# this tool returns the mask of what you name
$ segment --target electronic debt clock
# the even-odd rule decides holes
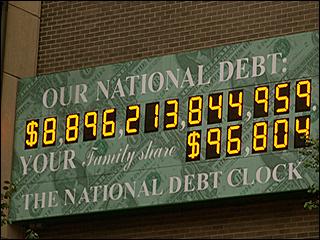
[[[18,188],[11,201],[10,214],[11,220],[18,221],[144,207],[263,194],[302,190],[319,181],[319,177],[315,171],[304,167],[303,162],[311,158],[299,153],[306,145],[305,138],[319,139],[319,50],[318,31],[304,33],[150,58],[96,67],[21,79],[18,84],[12,180]]]
[[[185,119],[190,130],[186,133],[185,161],[200,161],[201,137],[203,133],[206,137],[205,141],[206,159],[221,159],[221,148],[226,147],[226,157],[241,155],[242,131],[242,125],[234,122],[243,120],[243,102],[245,97],[243,89],[236,90],[228,89],[223,92],[211,93],[206,96],[202,95],[190,96],[187,103],[188,109],[187,114],[182,115],[179,111],[179,98],[171,99],[165,99],[161,102],[155,102],[145,103],[145,109],[144,120],[141,116],[141,108],[139,104],[125,106],[125,113],[122,126],[118,126],[116,113],[121,109],[113,108],[103,109],[101,117],[97,111],[87,111],[83,113],[71,113],[60,119],[64,124],[63,132],[58,135],[63,136],[65,144],[75,144],[79,141],[94,141],[98,139],[115,138],[116,127],[125,129],[125,136],[139,134],[140,124],[144,126],[145,135],[152,132],[176,130],[178,126],[178,118]],[[251,98],[253,108],[248,111],[253,112],[252,135],[252,155],[268,151],[268,144],[271,145],[269,151],[279,151],[288,149],[289,141],[293,142],[294,148],[300,148],[305,146],[305,142],[302,137],[308,138],[310,134],[310,114],[305,116],[295,116],[294,120],[288,118],[290,104],[294,106],[293,113],[310,112],[311,102],[312,83],[311,79],[292,81],[254,87],[254,93]],[[25,126],[25,150],[56,145],[57,127],[57,116],[49,116],[44,118],[42,122],[38,119],[27,120]],[[270,109],[274,115],[280,118],[271,122],[260,119],[269,115]],[[294,122],[294,137],[289,140],[289,124],[290,120]],[[229,126],[225,129],[214,125],[221,122],[224,116]],[[294,92],[293,103],[290,103],[290,84],[294,84]],[[200,127],[205,120],[207,128],[193,131],[192,127]],[[164,104],[164,112],[160,114],[160,104]],[[227,137],[224,142],[221,137],[224,133]],[[270,104],[270,97],[274,98],[273,105]],[[223,105],[227,105],[227,111],[223,111]],[[82,127],[82,137],[78,132]],[[268,129],[271,129],[272,134],[268,134]],[[98,124],[99,116],[102,122]],[[42,139],[41,144],[38,139]]]

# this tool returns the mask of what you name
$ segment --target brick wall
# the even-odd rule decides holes
[[[144,58],[170,54],[186,51],[255,40],[308,31],[319,30],[319,1],[188,1],[177,2],[173,1],[56,1],[44,1],[42,5],[39,49],[38,70],[37,75],[66,71]]]
[[[112,238],[181,238],[215,238],[219,239],[226,238],[245,238],[292,239],[296,238],[301,239],[319,238],[319,210],[308,211],[303,208],[303,204],[307,199],[294,200],[273,200],[265,202],[241,203],[234,205],[214,206],[202,208],[197,208],[197,203],[193,210],[181,210],[177,209],[161,213],[145,213],[140,215],[111,217],[107,215],[101,220],[88,220],[76,223],[54,224],[48,225],[41,230],[37,231],[41,239],[50,238]]]
[[[145,58],[231,44],[315,30],[319,30],[319,3],[315,1],[195,1],[169,2],[159,1],[108,1],[104,2],[94,1],[44,1],[42,5],[38,64],[37,75],[41,75]],[[142,215],[107,217],[103,219],[80,222],[47,224],[45,228],[37,230],[42,239],[49,238],[315,238],[319,237],[319,210],[310,211],[303,209],[303,204],[307,199],[298,198],[290,200],[276,200],[252,203],[201,208],[193,210],[173,210],[169,212],[147,213]]]

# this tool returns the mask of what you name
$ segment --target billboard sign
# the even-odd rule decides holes
[[[10,220],[17,221],[161,205],[253,195],[301,190],[319,181],[319,176],[313,171],[303,167],[304,158],[298,151],[306,144],[300,137],[305,136],[319,139],[319,32],[315,31],[180,53],[90,68],[20,79],[18,84],[12,180],[18,188],[11,201]]]

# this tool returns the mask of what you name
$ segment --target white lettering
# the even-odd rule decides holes
[[[46,90],[43,96],[43,105],[47,108],[52,108],[56,103],[58,98],[58,94],[56,90],[52,88],[51,88],[47,90]],[[51,105],[49,106],[47,102],[48,94],[50,90],[53,92],[53,99]]]
[[[68,164],[68,162],[71,167],[72,168],[76,168],[74,162],[73,164],[73,160],[75,157],[75,151],[73,150],[66,150],[65,153],[64,164],[64,168],[62,169],[68,169],[68,165],[67,167]],[[69,152],[71,152],[71,156],[69,159],[68,156]]]
[[[274,53],[272,54],[268,54],[267,56],[267,60],[271,55],[272,57],[272,70],[271,74],[275,74],[277,73],[276,68],[276,61],[277,63],[276,58],[278,54],[281,58],[282,57],[282,53]]]
[[[194,187],[190,189],[190,188],[188,187],[192,185],[192,181],[194,177],[194,175],[192,174],[190,175],[185,175],[185,187],[184,192],[188,192],[196,190],[195,189]],[[191,179],[189,181],[189,178],[193,178]]]
[[[25,194],[21,196],[26,198],[25,201],[25,210],[28,210],[29,208],[28,209],[29,205],[29,197],[34,195],[32,194]]]
[[[178,177],[172,176],[174,177],[170,177],[169,193],[172,194],[170,193],[175,193],[179,191],[181,187],[182,183],[181,185],[181,179]],[[176,188],[174,191],[174,179],[176,183]]]
[[[27,173],[27,168],[31,160],[32,156],[32,155],[29,156],[29,160],[27,164],[24,156],[20,156],[21,161],[23,166],[23,175],[26,175]]]
[[[157,92],[161,90],[163,86],[164,82],[164,77],[161,72],[157,72],[153,73],[149,78],[148,85],[150,91],[153,92]],[[153,87],[153,78],[155,74],[158,74],[159,76],[159,86],[157,90],[154,90]]]
[[[300,161],[297,166],[293,169],[293,163],[289,163],[289,178],[287,179],[292,180],[293,178],[293,174],[295,175],[297,179],[301,179],[302,177],[298,172],[296,169],[301,163]]]
[[[256,177],[257,181],[261,184],[264,184],[269,181],[269,180],[271,176],[271,172],[270,168],[269,168],[266,166],[261,166],[256,172]],[[265,168],[267,172],[267,175],[265,181],[262,181],[261,178],[261,170]]]
[[[242,67],[240,62],[245,61],[248,63],[248,58],[243,58],[241,59],[237,59],[237,78],[235,79],[239,79],[248,78],[249,74],[249,73],[243,77],[241,77],[241,71],[243,71],[244,73],[245,69],[245,63]]]
[[[88,101],[85,96],[86,95],[84,95],[87,90],[87,86],[84,84],[78,84],[80,85],[76,85],[76,93],[75,100],[75,104],[78,104],[79,102],[79,96],[80,96],[83,102],[87,102]],[[83,90],[80,94],[80,86],[84,87],[83,88]]]
[[[46,207],[45,206],[45,197],[46,193],[44,192],[42,193],[42,197],[43,198],[39,199],[39,193],[35,193],[35,204],[34,209],[38,209],[38,205],[39,201],[42,202],[41,207],[42,208]]]
[[[226,81],[228,81],[231,77],[233,74],[233,66],[231,62],[227,61],[223,62],[220,62],[220,75],[219,82]],[[228,66],[228,75],[226,79],[224,79],[224,64],[227,64]]]
[[[54,192],[57,196],[58,192],[59,191],[55,191],[51,192],[50,190],[49,194],[48,207],[57,207],[58,206],[58,202],[54,205],[53,206],[53,201],[57,200],[55,198],[55,196],[53,196]]]
[[[241,170],[237,169],[234,169],[230,171],[228,175],[227,180],[228,184],[233,187],[237,187],[240,183],[239,181],[235,186],[232,182],[232,174],[236,171],[241,174]]]
[[[193,80],[191,75],[189,67],[188,67],[182,82],[180,88],[183,88],[183,84],[184,82],[188,82],[189,84],[189,86],[194,86]],[[187,80],[186,78],[187,76]]]
[[[122,85],[120,79],[120,77],[118,80],[112,96],[111,98],[113,99],[115,94],[116,93],[120,93],[120,97],[124,97],[125,96]],[[120,90],[117,90],[118,89]]]
[[[35,157],[34,164],[34,168],[35,172],[40,173],[41,173],[46,169],[47,165],[47,156],[44,154],[42,153],[40,154]],[[43,160],[42,169],[41,171],[38,171],[38,160],[40,156],[43,156]]]
[[[205,85],[210,84],[211,78],[209,78],[208,82],[204,83],[202,82],[203,80],[203,65],[199,65],[201,66],[198,66],[198,85]]]
[[[265,71],[265,67],[263,65],[265,61],[265,58],[262,56],[255,56],[257,57],[253,57],[252,75],[252,77],[255,77],[263,75]],[[257,74],[257,68],[259,67],[261,69],[259,74]],[[259,58],[260,60],[260,64],[257,64],[257,59]]]
[[[169,90],[168,84],[168,80],[169,78],[167,77],[170,77],[171,81],[172,81],[176,88],[178,88],[179,76],[179,70],[181,69],[177,69],[177,79],[170,70],[166,71],[167,75],[166,88],[166,90]]]
[[[108,99],[109,87],[109,81],[111,80],[107,80],[107,90],[101,81],[99,81],[97,82],[98,86],[97,93],[97,97],[96,101],[97,101],[101,100],[99,98],[99,91],[100,93],[99,89],[101,89],[103,93],[106,98],[107,99]]]
[[[130,95],[129,93],[130,96],[135,95],[134,92],[134,79],[137,78],[139,79],[139,75],[135,75],[137,76],[131,76],[126,78],[126,81],[130,80]]]
[[[285,164],[279,164],[277,165],[276,165],[272,172],[272,176],[275,181],[280,182],[284,180],[285,178],[284,176],[282,179],[278,179],[277,174],[277,170],[279,166],[283,166],[285,170],[286,166]]]

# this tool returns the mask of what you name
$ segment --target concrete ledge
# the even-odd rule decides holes
[[[26,11],[30,13],[39,17],[40,19],[41,9],[41,1],[9,1],[9,4],[13,5]]]

